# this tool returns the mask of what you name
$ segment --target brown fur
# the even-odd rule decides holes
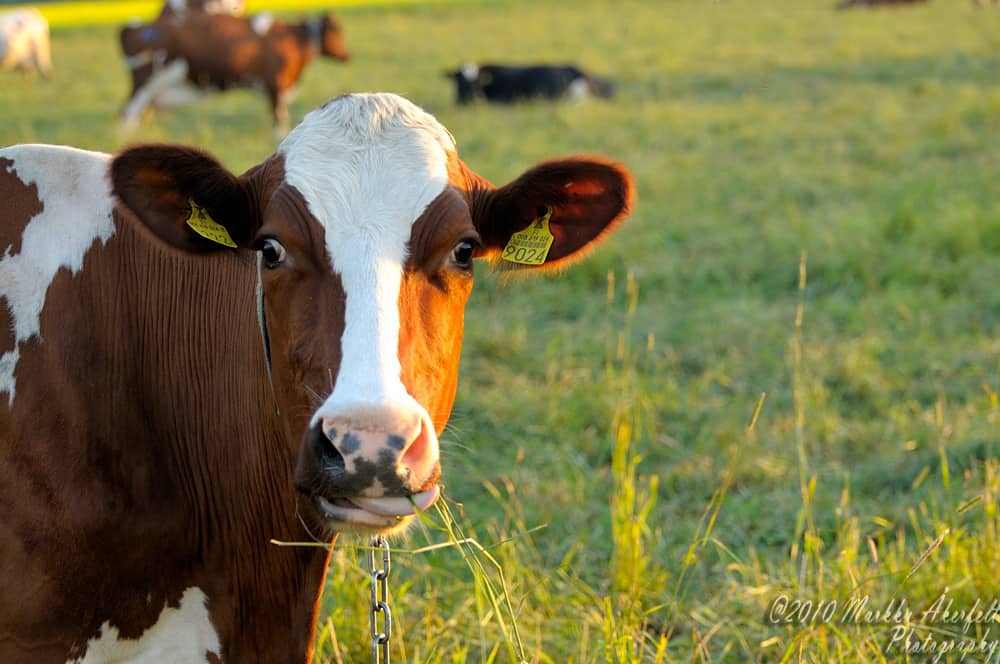
[[[0,227],[0,258],[5,254],[16,254],[20,252],[21,240],[24,228],[29,220],[43,211],[43,203],[39,200],[37,184],[25,185],[13,171],[14,163],[6,159],[0,158],[0,191],[9,192],[8,196],[4,199],[4,207],[11,218],[24,220],[22,224],[11,224]]]
[[[43,205],[38,197],[37,184],[25,185],[13,171],[13,162],[0,158],[0,191],[8,192],[3,202],[11,218],[21,222],[0,225],[0,259],[5,255],[14,255],[20,253],[23,232],[29,220],[43,211]],[[13,320],[4,299],[0,296],[0,332],[5,332],[0,337],[0,356],[14,349],[14,341],[11,335]]]

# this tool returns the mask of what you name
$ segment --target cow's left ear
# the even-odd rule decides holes
[[[595,158],[570,158],[542,163],[530,169],[514,181],[500,188],[476,187],[471,206],[473,221],[484,244],[478,257],[499,259],[514,266],[542,269],[565,265],[580,257],[597,244],[628,215],[633,197],[633,188],[630,174],[623,166]]]
[[[182,250],[201,253],[232,247],[248,247],[259,224],[252,200],[242,179],[234,175],[208,154],[192,148],[166,145],[144,145],[127,149],[115,157],[111,165],[112,188],[117,198],[135,213],[139,220],[163,241]]]

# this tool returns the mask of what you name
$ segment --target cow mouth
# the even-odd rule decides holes
[[[337,497],[327,498],[316,496],[316,502],[327,518],[331,520],[354,526],[365,527],[378,530],[391,528],[400,524],[409,517],[419,512],[423,512],[436,502],[440,495],[439,485],[408,497]]]

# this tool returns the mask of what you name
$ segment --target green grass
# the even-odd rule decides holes
[[[654,662],[659,661],[900,661],[889,627],[838,620],[773,625],[765,617],[776,598],[838,602],[838,618],[850,600],[867,594],[876,609],[899,597],[919,612],[946,590],[958,609],[999,596],[1000,382],[1000,13],[942,0],[912,9],[835,13],[822,1],[537,2],[338,8],[355,58],[347,65],[316,62],[303,78],[293,117],[346,90],[387,90],[403,93],[432,112],[456,135],[465,161],[494,182],[506,181],[540,158],[581,152],[609,154],[632,167],[640,194],[633,219],[588,260],[555,278],[500,282],[482,269],[470,304],[459,394],[442,457],[452,519],[437,515],[398,546],[393,577],[394,657],[400,661]],[[238,171],[271,154],[270,123],[263,99],[249,92],[230,93],[146,122],[139,136],[118,135],[113,122],[127,84],[111,26],[54,29],[55,81],[0,74],[0,143],[45,140],[110,151],[137,139],[201,144]],[[614,102],[457,108],[441,72],[468,59],[507,61],[571,60],[619,82]],[[344,544],[334,558],[318,643],[322,661],[362,661],[368,651],[364,556]],[[475,540],[495,559],[504,575],[473,545],[415,550],[464,537]],[[1000,639],[1000,625],[974,624],[967,635]],[[929,625],[961,635],[961,626]]]

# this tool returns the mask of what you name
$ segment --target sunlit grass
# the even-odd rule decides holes
[[[435,114],[456,135],[464,161],[493,182],[507,182],[540,158],[594,152],[624,161],[635,175],[639,196],[633,218],[587,260],[557,277],[500,282],[481,268],[468,310],[459,394],[442,453],[451,519],[436,517],[393,546],[394,657],[408,662],[596,662],[901,661],[885,649],[892,633],[884,626],[846,621],[776,622],[766,618],[777,597],[844,604],[868,595],[876,608],[900,597],[924,610],[947,588],[958,606],[1000,594],[998,427],[1000,414],[1000,203],[996,183],[1000,154],[1000,13],[942,1],[910,9],[833,13],[825,2],[540,2],[335,7],[354,57],[348,65],[313,62],[302,81],[292,117],[351,89],[402,92]],[[111,24],[55,31],[53,82],[1,75],[0,143],[45,140],[110,151],[137,139],[199,144],[239,172],[273,152],[265,101],[251,92],[228,93],[146,121],[140,134],[119,135],[113,122],[127,83]],[[457,108],[443,71],[466,60],[573,61],[618,81],[614,102]],[[367,576],[355,548],[335,550],[318,640],[319,661],[360,662],[368,655]]]

